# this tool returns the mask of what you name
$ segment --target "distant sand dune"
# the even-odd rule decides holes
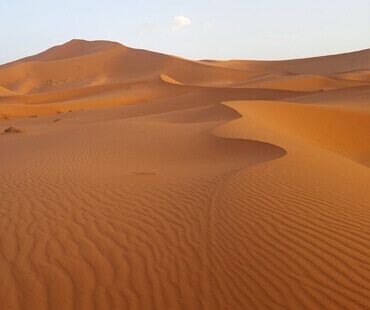
[[[335,76],[344,79],[353,80],[358,81],[356,80],[362,81],[366,81],[369,85],[370,81],[370,70],[358,70],[356,71],[350,71],[336,74]]]
[[[370,259],[370,169],[370,119],[369,50],[346,54],[307,59],[271,62],[241,61],[193,61],[147,51],[132,49],[113,42],[75,40],[33,56],[0,66],[0,133],[11,127],[21,130],[22,134],[0,134],[0,309],[190,309],[369,309]]]
[[[220,61],[216,61],[210,60],[201,62],[211,65],[229,68],[244,70],[271,71],[276,72],[291,72],[301,74],[311,74],[328,75],[350,71],[365,70],[370,70],[369,56],[370,58],[370,49],[349,53],[301,59],[278,61],[258,61],[242,60]]]
[[[344,88],[348,87],[365,86],[370,84],[366,81],[356,80],[343,79],[324,76],[314,75],[305,75],[279,76],[281,77],[275,75],[269,79],[265,78],[258,81],[253,81],[247,80],[247,82],[234,84],[237,87],[262,88],[269,89],[281,89],[285,90],[306,91],[318,91]]]

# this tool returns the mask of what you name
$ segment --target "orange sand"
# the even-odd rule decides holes
[[[190,61],[176,57],[130,48],[111,42],[74,40],[44,52],[0,67],[0,275],[0,309],[352,309],[370,309],[370,74],[370,50],[338,55],[287,61]],[[4,132],[9,127],[25,130]]]

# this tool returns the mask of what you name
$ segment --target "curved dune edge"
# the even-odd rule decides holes
[[[160,79],[165,82],[172,84],[180,85],[184,85],[183,84],[168,76],[164,74],[160,74]]]
[[[248,120],[249,124],[246,125],[253,134],[261,137],[266,142],[280,145],[285,142],[289,147],[290,139],[298,140],[304,143],[331,151],[368,167],[370,164],[370,144],[364,143],[370,130],[370,114],[365,112],[340,109],[332,107],[277,101],[235,101],[231,102],[223,102],[223,104],[235,109],[239,113]],[[214,130],[218,133],[223,130],[219,128]]]
[[[251,139],[245,138],[245,132],[241,133],[241,132],[237,130],[231,131],[229,130],[225,131],[222,130],[227,127],[231,128],[234,122],[240,122],[244,120],[249,116],[241,113],[239,109],[232,104],[240,101],[229,101],[227,102],[221,102],[222,105],[231,109],[235,111],[240,117],[217,126],[211,129],[210,133],[217,137],[227,139],[237,139],[255,141],[259,142],[264,143],[273,147],[281,149],[285,153],[278,158],[283,157],[287,155],[287,150],[281,146],[275,143],[270,139],[266,136],[265,138],[262,131],[260,135],[253,136],[257,139]]]

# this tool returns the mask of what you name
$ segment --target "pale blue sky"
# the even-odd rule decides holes
[[[60,0],[0,0],[0,63],[4,63],[37,53],[55,45],[62,44],[74,38],[93,40],[107,40],[116,41],[128,46],[171,54],[191,59],[281,59],[298,58],[359,50],[370,47],[370,0],[314,0],[308,1],[278,0],[150,0]]]

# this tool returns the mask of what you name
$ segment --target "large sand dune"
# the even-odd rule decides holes
[[[241,61],[191,61],[172,56],[129,48],[113,42],[75,40],[33,56],[0,66],[0,215],[0,309],[370,309],[369,289],[370,285],[370,117],[369,50],[346,54],[299,60],[269,62]]]

